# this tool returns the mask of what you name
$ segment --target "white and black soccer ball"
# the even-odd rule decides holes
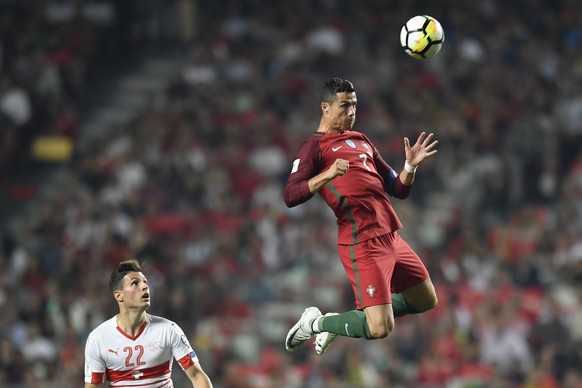
[[[438,53],[441,49],[445,38],[443,29],[440,23],[433,17],[426,15],[419,15],[411,18],[405,23],[401,30],[400,39],[401,45],[407,54],[415,58],[422,59],[426,59],[431,57]]]

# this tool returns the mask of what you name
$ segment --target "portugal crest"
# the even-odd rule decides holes
[[[360,143],[369,155],[372,156],[373,154],[371,149],[369,145],[364,141],[360,141]]]
[[[366,292],[371,298],[374,297],[375,293],[376,293],[376,289],[374,285],[370,284],[369,283],[366,289]]]

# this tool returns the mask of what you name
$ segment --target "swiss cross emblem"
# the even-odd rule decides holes
[[[133,372],[132,375],[133,376],[135,380],[137,380],[144,375],[143,372],[137,370]]]
[[[375,297],[374,296],[376,292],[376,288],[371,284],[369,284],[366,289],[366,293],[371,297]]]

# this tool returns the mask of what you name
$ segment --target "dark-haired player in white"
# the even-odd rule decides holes
[[[171,376],[173,359],[177,360],[195,388],[212,388],[212,383],[200,365],[198,358],[181,328],[170,320],[145,313],[150,304],[150,296],[148,284],[138,262],[134,260],[121,262],[110,278],[109,287],[119,307],[119,314],[106,321],[91,332],[87,340],[85,351],[85,388],[96,387],[106,382],[110,387],[143,387],[169,388],[174,387]]]

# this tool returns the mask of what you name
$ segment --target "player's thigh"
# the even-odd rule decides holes
[[[390,292],[391,286],[392,273],[394,269],[395,259],[392,250],[381,237],[379,237],[367,240],[354,245],[340,245],[339,250],[340,258],[347,276],[353,288],[357,309],[363,309],[367,307],[391,303],[391,296]]]
[[[393,239],[392,244],[396,258],[396,261],[393,273],[392,282],[392,292],[401,293],[406,290],[423,282],[430,277],[424,264],[414,251],[396,232],[391,235]]]
[[[426,311],[431,309],[437,305],[438,300],[434,286],[430,278],[427,278],[426,280],[418,284],[407,289],[402,292],[405,296],[408,302],[418,309],[422,311]]]
[[[398,234],[395,234],[395,239],[393,243],[397,258],[393,274],[392,283],[392,291],[396,293],[403,293],[411,304],[416,307],[423,310],[429,309],[435,306],[437,301],[435,289],[424,264],[414,251]]]

